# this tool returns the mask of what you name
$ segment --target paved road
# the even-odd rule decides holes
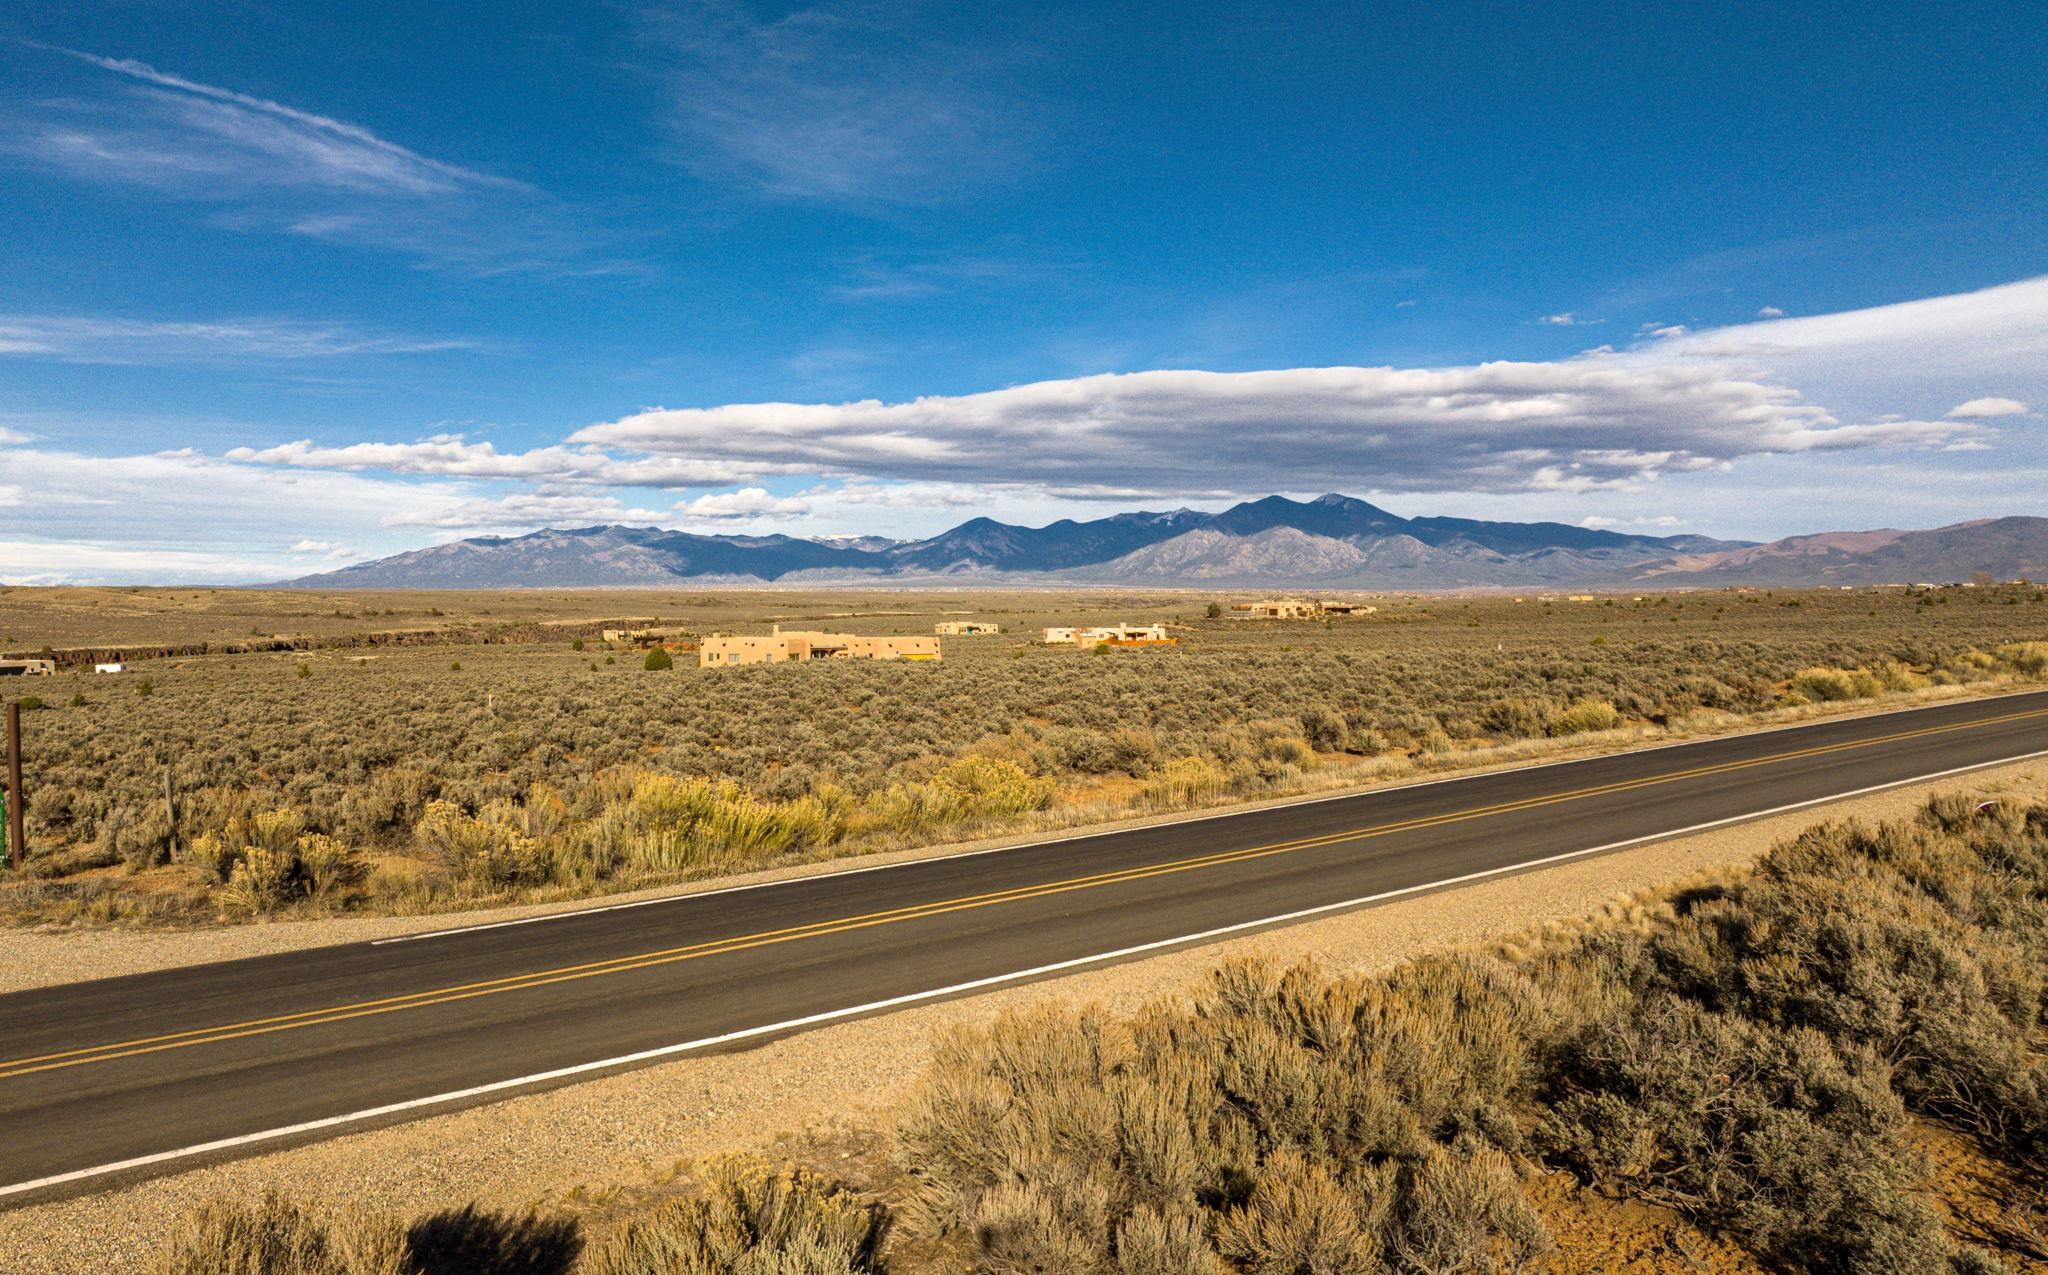
[[[103,1188],[113,1182],[584,1075],[931,997],[1316,911],[1334,910],[1916,778],[2048,752],[2048,692],[1854,718],[968,855],[392,941],[346,945],[0,996],[0,1206]]]

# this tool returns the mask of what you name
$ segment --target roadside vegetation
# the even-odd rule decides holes
[[[1492,599],[1387,600],[1380,614],[1318,623],[1208,619],[1202,597],[1005,595],[983,607],[1014,633],[947,641],[944,662],[698,670],[687,654],[668,667],[640,652],[599,653],[597,635],[541,623],[530,600],[516,624],[469,643],[155,659],[115,677],[70,671],[35,688],[43,708],[28,713],[30,858],[21,872],[0,870],[0,918],[13,923],[201,922],[359,910],[428,911],[614,891],[777,864],[1355,784],[1412,773],[1721,730],[1768,715],[2017,686],[2048,678],[2048,590],[2016,588],[1664,594],[1590,604]],[[1107,617],[1177,624],[1178,648],[1090,653],[1029,644],[1039,624]],[[725,595],[675,619],[709,627],[766,627],[748,614],[817,623],[775,595]],[[913,612],[892,609],[833,623],[917,632],[972,598]],[[5,623],[29,628],[18,589]]]
[[[1984,1274],[2048,1270],[2048,805],[1947,794],[1900,823],[1825,823],[1775,847],[1750,869],[1693,881],[1488,950],[1436,953],[1374,977],[1334,977],[1314,967],[1239,961],[1217,970],[1203,989],[1126,1016],[1050,1002],[947,1037],[892,1134],[892,1161],[849,1183],[755,1160],[714,1160],[662,1199],[637,1199],[621,1215],[456,1213],[476,1226],[472,1248],[426,1249],[451,1214],[406,1223],[345,1217],[281,1199],[210,1205],[170,1240],[158,1270],[400,1272],[803,1273],[917,1272],[1266,1275],[1585,1270],[1615,1209],[1649,1210],[1702,1242],[1686,1269]],[[554,1238],[533,1260],[510,1260],[504,1236]],[[317,1266],[249,1256],[259,1252],[340,1254]]]

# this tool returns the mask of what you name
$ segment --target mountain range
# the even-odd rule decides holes
[[[691,585],[1159,585],[1317,589],[1425,589],[1566,586],[1840,585],[1960,580],[1982,570],[2000,579],[2048,574],[2048,518],[2004,517],[1921,531],[1887,529],[1802,536],[1763,544],[1693,535],[1647,536],[1549,522],[1517,523],[1442,517],[1404,518],[1352,497],[1330,494],[1303,503],[1274,495],[1214,513],[1186,510],[1124,513],[1085,522],[1064,519],[1036,529],[979,517],[923,540],[721,535],[610,525],[461,540],[284,582],[290,588],[640,588]]]

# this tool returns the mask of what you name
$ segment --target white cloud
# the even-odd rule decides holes
[[[204,322],[168,322],[77,316],[0,314],[0,355],[34,356],[72,363],[137,365],[260,359],[330,358],[354,355],[405,354],[477,349],[475,341],[425,339],[367,333],[342,324],[259,318]],[[5,431],[0,431],[0,442],[8,441]]]
[[[1561,312],[1540,317],[1537,322],[1544,325],[1569,327],[1593,325],[1604,323],[1605,319],[1593,319],[1581,317],[1572,312]]]
[[[1646,361],[1677,360],[1720,367],[1724,374],[1796,385],[1811,401],[1822,402],[1845,418],[1897,413],[1929,418],[1942,415],[1949,406],[1980,395],[1985,385],[2000,385],[2012,398],[2032,402],[2048,401],[2048,275],[1986,289],[1830,314],[1792,317],[1692,333],[1646,347],[1636,355]]]
[[[0,446],[10,446],[26,444],[32,441],[32,436],[22,432],[0,425]]]
[[[347,474],[298,473],[234,465],[187,452],[126,456],[94,456],[38,448],[7,452],[4,469],[10,486],[19,485],[25,496],[4,518],[6,544],[0,547],[0,576],[22,579],[52,577],[75,583],[139,583],[278,579],[303,573],[303,557],[284,548],[289,538],[360,546],[369,552],[387,553],[401,547],[377,525],[384,514],[442,508],[461,498],[459,491]]]
[[[751,487],[730,492],[709,494],[676,506],[678,512],[692,519],[723,520],[748,520],[779,516],[798,516],[810,513],[810,505],[801,496],[775,497],[763,488]]]
[[[1637,528],[1667,530],[1684,525],[1684,520],[1671,515],[1647,517],[1638,517],[1626,519],[1597,515],[1590,515],[1581,519],[1579,525],[1591,529]]]
[[[1783,317],[1786,312],[1777,306],[1766,305],[1757,310],[1757,317],[1766,319]]]
[[[382,524],[389,528],[422,527],[455,531],[491,530],[498,531],[526,531],[540,528],[608,524],[658,526],[671,516],[656,510],[633,508],[613,497],[573,493],[540,492],[515,494],[496,499],[473,499],[437,508],[401,511],[383,516]]]
[[[584,482],[611,486],[677,488],[718,485],[769,473],[793,471],[780,467],[721,460],[693,460],[670,457],[643,457],[621,460],[594,449],[551,446],[520,452],[500,452],[490,442],[470,442],[456,436],[443,436],[407,443],[367,442],[325,447],[304,439],[264,448],[238,447],[226,453],[228,461],[306,469],[557,482]]]
[[[2015,399],[1999,397],[1982,397],[1971,399],[1952,408],[1944,415],[1951,419],[1978,419],[2025,415],[2030,410],[2026,404]]]
[[[1948,441],[1974,433],[1975,426],[1921,420],[1849,425],[1785,387],[1728,378],[1712,369],[1601,358],[1441,369],[1333,367],[1252,372],[1156,371],[1042,382],[977,394],[831,404],[757,403],[698,409],[654,409],[578,431],[570,443],[704,463],[748,464],[885,480],[1028,485],[1071,492],[1103,488],[1125,495],[1293,490],[1310,471],[1331,485],[1383,491],[1601,490],[1762,453]]]
[[[365,556],[360,550],[344,542],[324,540],[302,539],[291,545],[287,552],[297,555],[318,555],[329,561],[346,561],[359,559]]]
[[[674,125],[700,168],[717,176],[745,181],[773,197],[880,204],[920,203],[986,185],[1015,171],[1023,159],[1026,117],[1001,52],[939,43],[916,7],[830,2],[762,22],[730,0],[697,0],[683,5],[660,27],[664,43],[673,54]]]

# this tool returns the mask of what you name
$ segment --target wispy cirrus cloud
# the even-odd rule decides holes
[[[579,225],[564,206],[525,182],[421,154],[364,126],[168,72],[143,62],[22,41],[21,46],[88,68],[73,91],[28,101],[0,115],[0,153],[81,180],[131,186],[214,210],[215,219],[226,224],[411,254],[438,266],[479,273],[511,271],[618,272],[635,267],[601,258],[599,237]]]
[[[66,315],[0,314],[0,356],[34,357],[83,364],[140,365],[339,358],[344,356],[418,354],[481,349],[480,343],[465,339],[423,338],[366,332],[345,324],[269,318],[248,318],[203,322],[181,322]]]
[[[672,122],[689,164],[720,179],[744,182],[770,197],[885,206],[927,203],[983,187],[1024,165],[1031,149],[1031,130],[1019,108],[1014,52],[953,43],[929,34],[935,24],[926,6],[851,2],[825,3],[762,22],[732,0],[688,0],[656,18],[657,41],[670,55]]]

